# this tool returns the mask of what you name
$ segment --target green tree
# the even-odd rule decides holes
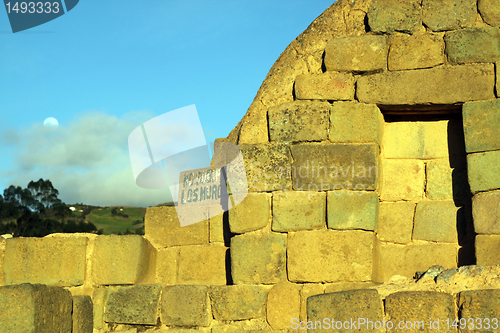
[[[19,236],[28,237],[42,237],[48,234],[58,232],[85,232],[102,233],[102,229],[98,231],[94,224],[82,221],[78,223],[72,220],[64,222],[65,217],[72,216],[72,212],[66,204],[57,198],[59,192],[53,186],[50,180],[43,180],[41,177],[37,182],[31,181],[26,189],[12,185],[5,189],[2,197],[0,194],[0,234],[7,233],[13,233],[15,237]],[[54,216],[62,220],[61,222],[53,218]],[[85,213],[90,213],[90,207]]]
[[[36,200],[28,189],[23,189],[19,186],[10,185],[7,189],[4,190],[4,200],[12,203],[18,207],[24,207],[28,208],[33,209],[37,208],[38,204]]]
[[[35,198],[37,202],[41,204],[36,207],[38,211],[51,208],[54,204],[58,204],[60,201],[57,197],[59,193],[57,189],[54,188],[50,180],[45,180],[41,178],[37,182],[31,181],[28,185],[27,190],[31,192],[33,198]]]

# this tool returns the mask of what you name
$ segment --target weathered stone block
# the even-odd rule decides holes
[[[302,100],[350,100],[354,99],[355,85],[355,80],[352,74],[333,72],[326,72],[319,74],[303,74],[296,77],[295,84],[295,95],[297,99]]]
[[[243,233],[260,229],[265,227],[272,221],[271,210],[271,193],[248,193],[244,200],[228,211],[230,229],[232,233]]]
[[[285,330],[290,328],[290,323],[293,318],[299,318],[300,310],[300,301],[299,286],[288,282],[281,282],[272,287],[268,294],[266,306],[267,312],[267,320],[273,329],[273,330],[277,330],[281,329]]]
[[[268,106],[261,103],[261,102],[256,101],[252,103],[244,116],[244,120],[235,127],[228,137],[230,137],[234,143],[243,144],[263,144],[269,142],[268,129],[268,122],[265,116],[268,110]],[[290,91],[290,95],[293,88],[293,78],[290,78]]]
[[[231,257],[231,269],[234,284],[271,284],[286,280],[286,235],[276,234],[247,234],[233,237],[231,241],[231,247],[230,251]]]
[[[389,72],[369,75],[360,77],[357,82],[357,97],[360,102],[391,105],[426,104],[430,103],[439,104],[451,104],[470,101],[494,99],[495,72],[492,64],[475,64],[469,65],[403,71]]]
[[[467,153],[482,152],[482,151],[499,150],[500,148],[500,131],[497,130],[500,126],[500,100],[495,99],[493,100],[465,103],[463,107],[463,124],[465,140],[465,144]]]
[[[244,320],[256,318],[263,318],[266,314],[266,302],[269,288],[262,286],[240,285],[233,285],[231,286],[214,286],[210,287],[210,297],[212,300],[213,312],[215,320]]]
[[[399,202],[381,202],[380,205],[379,221],[377,231],[378,236],[381,241],[405,244],[410,243],[413,229],[413,220],[415,208],[415,202],[401,201]]]
[[[93,333],[93,307],[92,298],[89,296],[82,295],[80,296],[73,296],[73,313],[72,315],[73,329],[72,333]]]
[[[300,321],[307,321],[307,299],[311,296],[322,294],[325,292],[325,288],[323,284],[303,284],[303,285],[300,291],[300,298],[301,302],[300,313]]]
[[[311,323],[312,327],[308,328],[308,332],[325,332],[334,329],[336,323],[338,322],[347,324],[349,330],[357,330],[365,332],[375,332],[380,331],[373,328],[373,322],[382,322],[383,318],[383,307],[381,298],[376,290],[352,290],[313,296],[309,297],[307,303],[308,319]],[[351,326],[351,323],[355,323],[355,326]],[[364,318],[364,322],[359,320]],[[368,324],[370,320],[372,324]]]
[[[458,245],[450,243],[436,243],[403,245],[386,243],[380,243],[379,248],[380,264],[379,268],[381,269],[380,275],[383,281],[386,281],[394,275],[399,275],[412,278],[417,271],[425,271],[430,267],[436,265],[440,265],[447,269],[457,267],[457,261]]]
[[[451,30],[470,27],[474,24],[477,14],[477,9],[476,0],[450,0],[446,1],[440,0],[424,0],[422,3],[422,14],[423,23],[434,31],[440,31]]]
[[[500,47],[499,43],[500,37],[500,29],[491,27],[483,27],[481,28],[471,28],[449,32],[445,34],[446,53],[451,64],[476,63],[492,63],[500,60]]]
[[[325,231],[299,231],[288,235],[287,261],[288,279],[293,282],[326,282],[349,281],[367,281],[371,280],[373,261],[373,245],[375,238],[372,232],[354,230],[350,231],[339,231],[327,230]]]
[[[388,295],[385,300],[385,309],[386,313],[390,319],[395,325],[395,332],[431,332],[437,329],[446,332],[453,332],[453,329],[447,329],[445,325],[447,319],[451,324],[455,318],[455,301],[452,295],[447,293],[430,291],[402,291]],[[399,330],[396,324],[402,321],[405,323],[410,322],[409,326]],[[428,321],[431,320],[434,326],[430,327],[431,323]]]
[[[481,15],[481,16],[486,23],[492,26],[500,26],[500,8],[496,0],[478,0],[478,8]]]
[[[92,280],[95,285],[129,284],[153,282],[155,278],[156,250],[148,241],[139,235],[132,235],[120,236],[114,235],[104,236],[102,235],[95,238],[94,252],[92,258]]]
[[[335,190],[340,192],[345,191],[352,191],[375,190],[377,186],[378,174],[378,160],[379,152],[378,145],[374,144],[316,144],[312,143],[293,145],[291,148],[294,161],[292,165],[292,170],[293,186],[294,190],[306,191],[314,191]]]
[[[79,237],[57,238],[53,237],[43,238],[23,238],[11,238],[6,240],[4,260],[5,284],[38,283],[57,286],[71,286],[82,285],[84,281],[85,273],[87,237]]]
[[[384,129],[384,121],[383,116],[378,107],[373,104],[366,104],[355,102],[335,102],[331,109],[330,121],[329,140],[335,143],[379,143]]]
[[[475,232],[479,234],[500,234],[500,191],[479,193],[474,196],[472,200],[472,209]]]
[[[492,151],[490,152],[476,153],[467,155],[468,174],[470,187],[472,193],[476,193],[480,191],[488,191],[500,188],[500,151]]]
[[[282,232],[294,231],[310,229],[317,229],[325,226],[326,206],[326,193],[322,192],[302,191],[287,191],[283,192],[275,192],[273,195],[273,213],[272,230]]]
[[[362,36],[354,36],[342,38],[336,38],[329,41],[325,49],[325,66],[328,71],[374,71],[386,68],[387,64],[387,53],[388,47],[385,36],[377,35],[364,35]]]
[[[424,34],[404,35],[394,36],[390,48],[388,58],[388,67],[390,71],[401,70],[428,68],[436,66],[444,63],[444,54],[445,44],[441,35],[432,33],[422,33]]]
[[[453,199],[461,201],[469,197],[470,191],[468,184],[467,171],[465,167],[450,168],[450,161],[447,159],[435,159],[427,162],[426,172],[427,174],[426,195],[430,200]]]
[[[495,265],[500,264],[500,235],[477,235],[475,241],[475,252],[477,261],[477,265],[486,266],[491,266]]]
[[[309,141],[323,141],[327,138],[329,122],[328,119],[330,112],[331,105],[327,102],[311,101],[297,101],[290,103],[285,103],[275,107],[271,107],[268,112],[269,122],[269,132],[271,141],[288,141],[292,142]]]
[[[422,24],[421,17],[420,1],[416,0],[407,1],[403,0],[376,0],[371,5],[367,14],[368,18],[368,23],[370,27],[371,31],[380,32],[391,32],[398,31],[410,33],[421,28]]]
[[[20,284],[16,285],[0,287],[0,325],[2,332],[11,333],[51,333],[55,332],[66,333],[72,333],[72,298],[70,292],[60,287],[50,287],[43,285]]]
[[[420,160],[408,159],[384,159],[382,162],[382,180],[380,196],[382,201],[398,201],[402,200],[411,201],[416,201],[423,198],[425,182],[425,171],[424,162]]]
[[[228,171],[233,173],[246,172],[247,184],[242,184],[242,186],[247,186],[249,192],[267,192],[275,190],[283,190],[291,187],[291,178],[290,174],[291,156],[289,144],[279,143],[270,143],[268,144],[244,144],[238,145],[241,149],[245,166],[245,170],[237,170],[236,167],[228,167]]]
[[[465,228],[465,225],[463,213],[455,204],[453,200],[440,200],[438,201],[421,201],[417,203],[413,233],[412,239],[440,242],[453,243],[458,243],[458,233],[457,229]]]
[[[418,122],[390,122],[385,124],[383,143],[383,153],[386,158],[412,158],[419,159],[442,158],[448,157],[448,121]]]
[[[493,332],[497,330],[494,327],[499,325],[493,322],[493,318],[498,318],[498,313],[500,313],[500,290],[496,289],[487,289],[485,290],[472,290],[460,291],[459,296],[458,305],[460,318],[464,318],[470,324],[469,318],[473,320],[475,329],[471,329],[468,327],[459,331],[466,332],[475,332],[479,331],[488,332]],[[487,321],[484,318],[489,318],[488,324],[490,325],[489,330],[486,326]],[[483,329],[478,329],[480,322]]]
[[[161,207],[153,207],[147,208],[145,218],[145,238],[149,240],[155,247],[160,248],[172,246],[205,244],[209,242],[209,228],[207,220],[190,225],[181,227],[176,211],[176,207],[163,206]]]
[[[180,247],[175,247],[171,248],[167,248],[158,250],[157,254],[156,269],[156,276],[155,283],[163,285],[172,285],[176,284],[177,273]]]
[[[94,328],[99,329],[103,328],[104,322],[104,305],[106,301],[107,296],[109,287],[98,287],[94,289],[92,296],[93,306],[93,318]]]
[[[226,246],[213,244],[214,245],[202,245],[184,246],[180,248],[178,263],[178,275],[176,281],[177,284],[213,285],[222,285],[226,284],[226,254],[227,250]]]
[[[161,320],[163,324],[179,326],[207,326],[211,323],[212,315],[210,300],[208,294],[208,286],[192,285],[178,286],[164,287],[163,289],[161,305]]]
[[[327,198],[327,205],[328,217],[327,215],[328,228],[345,230],[348,229],[356,229],[376,231],[379,215],[379,201],[377,193],[373,192],[350,192],[349,194],[341,193],[340,195],[334,191],[329,191]]]
[[[157,321],[161,290],[161,285],[136,285],[134,286],[129,286],[111,287],[109,291],[105,306],[104,320],[107,322],[127,324],[156,325]]]

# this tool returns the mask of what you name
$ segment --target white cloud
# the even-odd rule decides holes
[[[52,129],[44,127],[40,124],[35,124],[30,128],[12,129],[6,132],[0,140],[9,156],[3,158],[11,161],[9,170],[4,173],[8,184],[26,187],[30,180],[50,179],[55,188],[59,190],[59,198],[67,203],[81,202],[96,205],[125,205],[146,207],[169,201],[170,197],[167,190],[156,190],[142,189],[135,184],[128,149],[128,137],[132,130],[154,116],[150,111],[133,111],[120,118],[98,111],[81,114],[68,123]]]

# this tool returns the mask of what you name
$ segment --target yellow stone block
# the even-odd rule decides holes
[[[224,245],[212,244],[210,245],[197,245],[180,247],[178,263],[178,272],[176,284],[197,285],[226,285],[226,253],[227,249]]]
[[[417,271],[425,271],[430,267],[434,265],[440,265],[447,269],[453,268],[457,267],[457,261],[458,245],[447,243],[428,243],[404,245],[394,244],[381,242],[379,245],[380,267],[380,277],[385,281],[389,280],[392,276],[397,275],[405,276],[410,278],[414,276]]]
[[[269,193],[248,193],[244,200],[228,211],[229,215],[229,224],[232,233],[243,233],[264,228],[271,222],[271,199],[272,195]]]
[[[93,331],[93,307],[92,298],[87,295],[81,295],[72,297],[73,301],[72,321],[73,326],[72,333],[88,333]]]
[[[175,247],[171,248],[167,248],[158,250],[157,254],[156,271],[156,279],[154,283],[164,285],[175,285],[176,283],[179,255],[180,247]]]
[[[70,292],[60,287],[48,286],[41,284],[17,284],[1,287],[0,290],[0,329],[2,333],[44,333],[55,332],[66,333],[75,332],[72,328],[72,317],[73,301]]]
[[[325,289],[323,284],[304,284],[301,289],[300,292],[300,321],[307,321],[307,297],[312,296],[324,293]]]
[[[430,200],[453,199],[453,170],[450,166],[450,163],[448,159],[441,159],[437,160],[427,161],[427,178],[426,195]]]
[[[377,231],[379,239],[382,241],[404,244],[410,243],[411,241],[413,226],[413,219],[416,206],[414,202],[401,201],[399,202],[384,202],[380,203],[380,207],[378,229]]]
[[[382,181],[380,197],[382,201],[391,201],[412,200],[416,201],[422,199],[424,194],[425,178],[425,169],[423,161],[414,159],[382,159]]]
[[[94,324],[94,328],[97,329],[103,328],[104,324],[104,305],[106,301],[108,293],[108,287],[99,287],[94,290],[92,297],[93,304]]]
[[[380,144],[383,134],[385,121],[379,108],[374,104],[367,104],[348,101],[350,102],[336,102],[332,104],[330,119],[329,140],[334,143],[375,143]]]
[[[392,71],[360,76],[357,81],[356,92],[357,99],[361,102],[388,105],[441,104],[451,104],[479,100],[494,99],[495,72],[493,64],[470,64],[472,65],[451,66],[403,71]]]
[[[448,157],[448,121],[435,121],[431,122],[389,122],[385,124],[384,134],[382,144],[383,155],[385,158],[410,159],[419,159],[442,158]]]
[[[272,230],[280,232],[294,231],[310,229],[319,229],[325,226],[326,210],[326,192],[300,191],[284,191],[274,193],[272,207],[273,212],[272,223]]]
[[[147,208],[145,218],[145,238],[149,240],[155,247],[160,248],[172,246],[205,244],[209,242],[209,221],[207,220],[190,225],[181,227],[178,219],[175,207],[165,206],[160,207],[153,207]]]
[[[500,235],[477,235],[475,242],[477,265],[486,266],[491,266],[495,265],[500,264]]]
[[[288,282],[280,282],[272,287],[268,294],[266,307],[267,309],[267,320],[273,329],[274,330],[290,328],[291,322],[293,318],[299,318],[300,310],[300,301],[299,286]]]
[[[75,286],[84,284],[85,274],[87,241],[87,237],[67,237],[63,238],[55,237],[33,238],[24,238],[20,237],[7,239],[5,248],[4,259],[5,284],[39,283],[54,286]]]
[[[395,36],[392,40],[388,58],[388,66],[389,70],[402,70],[434,67],[443,63],[445,59],[444,54],[445,44],[443,40],[443,36],[439,34],[429,33],[423,33],[425,34],[401,35]]]
[[[155,279],[156,263],[156,250],[149,241],[138,235],[127,235],[123,236],[113,235],[106,236],[102,235],[95,238],[94,253],[92,259],[92,282],[97,285],[133,284],[140,283],[153,283]]]
[[[293,282],[311,282],[372,281],[373,252],[375,237],[374,232],[354,230],[347,231],[327,230],[321,231],[301,231],[288,234],[287,263],[288,279]]]

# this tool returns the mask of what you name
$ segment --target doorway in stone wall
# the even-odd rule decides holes
[[[458,249],[457,256],[458,266],[475,264],[474,238],[471,197],[467,174],[467,165],[462,117],[462,105],[400,106],[379,106],[385,120],[381,151],[382,181],[380,189],[381,211],[381,220],[386,216],[398,216],[398,231],[382,226],[379,236],[382,241],[399,244],[416,244],[439,243],[446,247],[455,245]]]

